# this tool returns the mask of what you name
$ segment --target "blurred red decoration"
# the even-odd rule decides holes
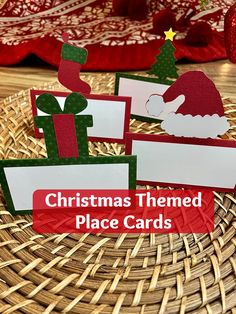
[[[147,18],[148,12],[148,7],[147,0],[112,0],[114,14],[120,16],[129,16],[131,19],[136,20],[142,20]]]
[[[225,24],[224,28],[225,36],[225,44],[227,55],[231,62],[236,63],[236,3],[232,6],[231,6],[225,16]]]
[[[128,11],[127,0],[112,0],[112,3],[114,15],[121,16],[126,16],[128,15]]]
[[[211,27],[208,23],[204,21],[201,21],[191,26],[187,33],[187,35],[185,39],[187,44],[191,46],[200,47],[207,46],[210,42],[211,41],[213,36],[213,32]]]
[[[165,31],[170,29],[172,27],[173,30],[175,30],[176,20],[175,13],[168,8],[166,9],[164,9],[157,13],[153,16],[153,28],[152,33],[162,36],[163,36]]]
[[[142,20],[147,18],[148,12],[148,7],[147,0],[129,0],[128,3],[128,14],[131,19],[136,20]]]
[[[83,66],[83,70],[92,71],[110,71],[147,70],[153,63],[158,50],[163,43],[161,26],[168,28],[169,24],[175,23],[174,30],[178,33],[175,39],[176,53],[176,59],[186,59],[197,62],[204,62],[226,58],[225,44],[223,34],[225,13],[236,0],[209,0],[209,4],[203,10],[199,4],[199,0],[132,0],[132,6],[129,0],[28,0],[0,0],[0,15],[1,19],[0,38],[0,65],[12,65],[18,63],[31,54],[35,55],[54,66],[59,66],[63,32],[69,33],[71,42],[74,46],[85,47],[89,50],[88,62]],[[185,39],[186,35],[191,26],[202,20],[210,24],[213,31],[213,38],[207,46],[190,46]],[[164,8],[168,8],[175,16],[175,20],[166,16],[158,15]],[[139,12],[142,11],[141,18],[146,15],[146,3],[148,7],[148,14],[144,20],[138,21],[130,18],[131,13],[133,18],[140,18]]]

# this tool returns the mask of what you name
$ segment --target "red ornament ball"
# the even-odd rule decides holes
[[[210,42],[211,41],[213,36],[213,32],[210,25],[206,22],[202,21],[200,22],[198,22],[190,27],[190,29],[189,29],[185,39],[186,43],[191,46],[207,46]]]
[[[172,27],[173,31],[175,28],[176,23],[176,19],[175,15],[171,10],[167,8],[168,9],[164,9],[154,15],[153,20],[153,28],[152,33],[162,36],[163,36],[165,31],[167,31]]]
[[[236,2],[228,11],[225,16],[224,31],[225,42],[225,46],[228,57],[229,58],[231,62],[236,63]]]

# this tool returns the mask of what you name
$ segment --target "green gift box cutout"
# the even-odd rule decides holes
[[[53,95],[46,93],[39,96],[36,101],[37,108],[46,113],[51,115],[54,114],[77,114],[81,112],[87,108],[87,101],[81,94],[77,93],[72,93],[68,96],[67,97],[65,101],[64,110],[62,110],[57,100]]]
[[[80,93],[72,93],[66,98],[63,111],[61,108],[56,98],[50,94],[46,93],[39,96],[36,101],[36,105],[38,109],[49,115],[50,116],[45,116],[35,117],[35,123],[38,128],[42,128],[44,133],[46,146],[47,150],[48,158],[75,158],[81,156],[88,156],[88,143],[87,128],[93,126],[93,120],[91,115],[77,115],[87,108],[87,101]]]

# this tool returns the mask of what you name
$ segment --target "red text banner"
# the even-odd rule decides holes
[[[118,190],[39,190],[34,192],[33,201],[33,228],[40,233],[150,233],[209,233],[213,231],[214,227],[214,197],[213,192],[209,191],[183,190],[138,190],[132,191]]]

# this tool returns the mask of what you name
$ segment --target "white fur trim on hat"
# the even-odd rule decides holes
[[[177,98],[170,102],[165,103],[162,95],[154,94],[152,95],[151,95],[146,103],[146,108],[149,115],[154,117],[160,120],[165,120],[167,117],[171,112],[173,113],[177,111],[179,107],[183,104],[185,100],[185,96],[180,94]]]
[[[222,116],[221,118],[219,115],[215,114],[211,116],[209,115],[202,116],[198,115],[196,116],[186,115],[171,113],[168,116],[161,124],[162,129],[166,131],[168,134],[173,135],[180,137],[185,137],[208,138],[215,138],[219,135],[225,134],[228,130],[230,126],[229,122],[228,122],[226,117]]]

